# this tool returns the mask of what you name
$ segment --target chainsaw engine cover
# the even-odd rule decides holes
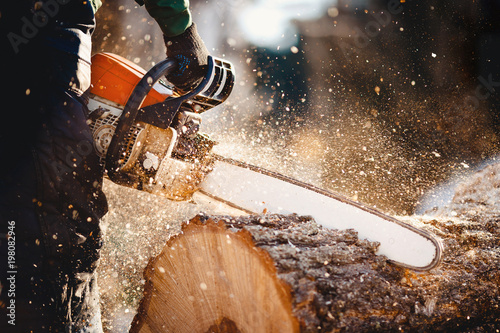
[[[91,79],[91,84],[90,93],[108,101],[123,108],[130,97],[135,87],[147,72],[143,68],[120,56],[110,53],[98,53],[92,56]],[[146,97],[141,107],[143,107],[161,102],[166,98],[173,95],[173,90],[160,81],[154,85]]]
[[[233,77],[230,64],[220,60],[212,61],[213,67],[204,80],[204,86],[199,87],[197,92],[184,95],[177,94],[174,89],[159,79],[158,69],[154,75],[143,69],[122,57],[107,53],[99,53],[92,57],[92,85],[89,91],[89,120],[96,150],[106,167],[110,179],[119,184],[165,196],[173,200],[187,200],[198,188],[198,183],[202,180],[209,161],[208,154],[215,143],[204,134],[198,132],[201,121],[199,114],[223,102],[232,89]],[[117,135],[117,130],[124,121],[128,122],[119,145],[119,154],[114,153],[113,165],[109,165],[110,155],[110,148]],[[130,109],[131,101],[138,101],[137,107]],[[150,74],[158,78],[149,80]],[[147,88],[140,90],[141,84]]]

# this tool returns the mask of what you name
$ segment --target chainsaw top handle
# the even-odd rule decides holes
[[[146,73],[135,87],[126,103],[119,119],[113,136],[106,154],[106,169],[111,180],[118,183],[129,182],[126,175],[119,172],[124,162],[123,157],[129,143],[130,131],[133,125],[139,122],[147,123],[165,129],[169,127],[181,107],[186,107],[195,112],[200,113],[221,103],[229,96],[233,86],[234,78],[230,63],[208,56],[208,71],[198,86],[192,90],[180,96],[169,96],[163,102],[140,108],[146,97],[154,85],[163,77],[177,67],[176,60],[168,58],[155,65]]]

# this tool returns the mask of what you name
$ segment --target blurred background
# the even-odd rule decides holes
[[[344,195],[393,215],[409,215],[423,211],[447,199],[444,191],[435,191],[453,179],[465,175],[485,164],[494,162],[498,153],[500,115],[500,0],[494,0],[236,0],[192,1],[191,8],[199,31],[212,55],[232,61],[236,75],[235,89],[227,102],[204,115],[203,130],[220,142],[216,149],[219,153],[271,169]],[[147,69],[165,57],[165,47],[157,24],[132,0],[106,0],[97,14],[97,28],[94,35],[93,52],[111,52],[124,56]],[[128,297],[141,298],[139,292]]]

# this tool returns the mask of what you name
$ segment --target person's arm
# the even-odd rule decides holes
[[[196,26],[192,21],[188,0],[144,0],[145,7],[148,12],[156,21],[162,30],[167,51],[166,53],[167,57],[177,59],[179,65],[176,71],[168,75],[167,79],[178,88],[182,90],[188,90],[193,88],[200,82],[206,71],[208,52],[203,41],[197,31]]]
[[[173,37],[182,34],[186,29],[192,25],[191,13],[189,9],[189,1],[185,0],[144,0],[145,7],[149,14],[155,19],[163,33],[167,37]]]

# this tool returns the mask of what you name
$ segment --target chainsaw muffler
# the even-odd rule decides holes
[[[176,68],[176,62],[172,59],[167,59],[153,66],[148,72],[122,57],[108,53],[98,53],[92,57],[92,85],[89,91],[88,116],[96,150],[105,166],[107,176],[115,183],[161,195],[173,200],[185,200],[190,198],[203,178],[210,163],[209,154],[215,143],[205,134],[199,132],[201,121],[200,114],[224,102],[232,91],[234,79],[231,63],[220,59],[209,57],[206,75],[197,87],[186,93],[180,93],[161,79],[168,73]]]

